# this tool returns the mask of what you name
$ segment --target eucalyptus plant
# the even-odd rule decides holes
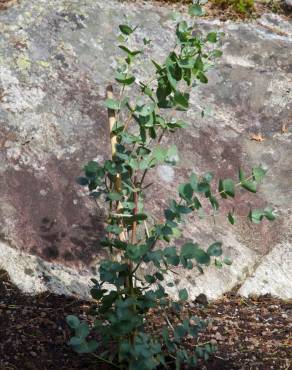
[[[194,241],[179,245],[178,240],[182,233],[182,227],[190,215],[202,212],[204,199],[214,211],[218,212],[221,201],[235,196],[236,189],[240,188],[255,193],[266,171],[261,167],[253,168],[248,176],[240,168],[238,181],[229,178],[223,179],[216,185],[211,173],[201,174],[192,173],[187,182],[179,185],[177,198],[170,200],[164,212],[164,220],[159,220],[144,209],[144,198],[150,188],[148,172],[163,164],[175,165],[178,158],[177,147],[161,145],[165,135],[177,134],[188,125],[182,118],[189,107],[190,95],[194,87],[208,82],[207,71],[222,54],[219,45],[222,34],[215,32],[203,34],[194,31],[195,24],[191,17],[187,21],[179,19],[175,29],[175,44],[162,63],[149,58],[154,70],[153,76],[144,81],[134,73],[137,59],[145,56],[143,49],[152,42],[144,38],[140,50],[132,50],[129,43],[137,28],[127,24],[120,25],[119,46],[125,57],[119,62],[115,76],[115,95],[112,88],[108,88],[105,106],[108,110],[112,158],[102,163],[91,161],[84,167],[84,176],[78,178],[78,183],[88,189],[89,195],[106,208],[106,237],[99,242],[108,252],[106,258],[101,259],[99,267],[99,280],[92,279],[91,296],[97,303],[95,308],[96,320],[93,328],[97,339],[88,339],[90,329],[87,323],[72,315],[67,317],[68,324],[75,332],[69,343],[79,353],[95,352],[97,358],[121,369],[138,370],[154,369],[161,365],[167,367],[169,360],[179,370],[184,363],[185,368],[196,366],[199,358],[207,359],[216,347],[211,343],[193,345],[189,338],[196,338],[206,324],[196,317],[184,317],[181,310],[188,297],[187,289],[179,290],[177,302],[169,299],[166,285],[173,286],[164,282],[166,274],[171,275],[177,267],[188,269],[198,268],[202,273],[204,267],[213,264],[219,268],[231,261],[222,257],[222,242],[215,241],[207,248],[202,248]],[[275,217],[272,208],[251,210],[248,216],[252,222],[258,223],[264,218],[272,221]],[[162,324],[161,332],[150,333],[147,329],[147,316],[159,311]],[[189,10],[190,17],[203,15],[200,3],[194,3]],[[235,223],[236,216],[230,211],[226,216],[231,224]],[[176,316],[175,322],[167,313],[170,309]],[[152,273],[141,273],[141,266],[147,270]]]

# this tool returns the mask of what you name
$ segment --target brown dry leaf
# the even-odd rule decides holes
[[[0,87],[0,103],[2,101],[6,94],[3,88]]]
[[[222,341],[226,338],[219,333],[221,332],[216,332],[214,336],[217,341]]]
[[[259,134],[253,134],[250,136],[250,140],[253,140],[258,142],[262,142],[266,140],[261,133],[257,133]]]
[[[17,2],[17,0],[0,0],[0,10],[5,10],[9,8],[11,6],[16,4]]]
[[[289,35],[285,32],[284,32],[281,30],[275,27],[273,27],[260,23],[260,25],[268,30],[273,32],[274,33],[278,34],[280,36],[287,36]]]
[[[288,124],[284,123],[281,128],[282,135],[283,134],[288,133]]]

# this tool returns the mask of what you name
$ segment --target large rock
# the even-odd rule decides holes
[[[146,33],[153,42],[153,54],[158,60],[164,56],[173,37],[173,26],[169,16],[169,9],[150,5],[127,4],[113,1],[88,1],[68,2],[57,0],[53,2],[22,0],[19,5],[0,13],[0,173],[0,262],[8,271],[13,279],[24,291],[35,292],[47,289],[83,296],[87,295],[87,281],[96,271],[96,265],[102,252],[98,242],[103,233],[103,216],[74,181],[84,163],[93,158],[103,161],[109,156],[108,130],[105,110],[102,105],[106,85],[111,81],[117,53],[117,30],[125,15],[131,23],[141,25],[134,43]],[[192,170],[200,174],[210,169],[219,176],[236,176],[239,165],[248,168],[259,163],[270,169],[260,193],[253,197],[240,191],[236,199],[236,208],[240,215],[247,214],[250,205],[261,206],[268,203],[275,207],[279,216],[277,222],[252,225],[242,216],[232,228],[223,216],[200,221],[196,218],[186,225],[184,239],[194,239],[206,246],[214,240],[223,240],[224,253],[233,260],[233,265],[220,270],[209,267],[204,275],[198,276],[192,271],[180,273],[177,283],[178,287],[188,287],[192,299],[202,291],[211,299],[238,285],[242,285],[240,292],[245,295],[270,292],[283,298],[292,297],[291,275],[292,167],[292,138],[291,127],[292,25],[275,15],[267,15],[251,23],[222,23],[212,20],[200,20],[197,25],[204,30],[219,29],[226,33],[222,62],[209,74],[209,85],[199,87],[192,97],[193,108],[188,117],[191,126],[175,138],[168,137],[164,144],[175,142],[181,151],[181,163],[175,168],[162,166],[148,177],[157,180],[148,201],[149,207],[159,215],[166,203],[167,197],[175,194],[177,184],[185,180]],[[249,136],[260,133],[266,138],[264,142],[251,141]],[[203,107],[210,112],[203,118],[199,115]],[[142,73],[147,74],[148,68],[141,68]],[[222,210],[232,207],[230,202]],[[171,293],[177,294],[177,286]]]

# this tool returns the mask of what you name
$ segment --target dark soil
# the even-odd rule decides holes
[[[240,12],[236,11],[232,5],[223,5],[217,0],[209,0],[204,6],[205,16],[203,17],[210,18],[217,18],[222,21],[231,20],[243,21],[259,17],[263,14],[269,12],[277,13],[282,15],[288,19],[292,19],[292,13],[291,8],[289,9],[284,0],[254,0],[254,7],[246,12]],[[151,2],[158,5],[162,5],[161,4],[173,6],[177,10],[181,10],[187,6],[192,3],[192,0],[118,0],[124,2],[140,2],[144,3]],[[19,4],[21,0],[0,0],[0,10],[5,10],[12,6]]]
[[[223,4],[225,5],[220,4],[220,1],[216,0],[209,0],[203,7],[205,15],[204,14],[203,18],[216,18],[222,21],[232,20],[239,21],[246,21],[260,17],[262,14],[270,12],[280,14],[285,18],[292,19],[292,10],[288,8],[284,0],[254,0],[254,4],[253,8],[244,12],[240,12],[234,9],[233,5]],[[140,2],[145,3],[150,2],[159,5],[167,5],[178,11],[187,10],[187,7],[191,4],[193,0],[121,0],[119,1],[134,2]]]
[[[56,369],[60,370],[81,369],[90,369],[111,370],[109,366],[103,365],[90,355],[76,355],[66,344],[70,336],[70,332],[64,319],[67,314],[75,314],[84,319],[91,320],[88,314],[90,303],[52,294],[43,294],[33,297],[22,293],[10,282],[6,273],[1,271],[0,278],[0,370],[7,370],[41,370]],[[204,305],[196,302],[186,306],[185,310],[194,315],[214,321],[199,338],[198,343],[209,341],[217,341],[218,351],[205,365],[201,365],[200,369],[216,370],[233,369],[257,369],[262,370],[277,369],[292,369],[292,301],[284,301],[267,296],[250,299],[241,298],[232,293],[218,301]],[[151,326],[156,328],[161,325],[161,315],[151,314],[150,319]]]

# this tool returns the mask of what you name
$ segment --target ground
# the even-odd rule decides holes
[[[84,319],[91,321],[92,317],[88,314],[90,303],[72,298],[50,294],[44,294],[36,296],[23,295],[10,281],[4,270],[0,274],[0,370],[20,370],[54,370],[87,369],[112,370],[109,366],[102,367],[92,355],[76,355],[66,344],[70,336],[70,332],[64,319],[67,314],[75,314]],[[198,302],[189,303],[184,309],[195,315],[212,320],[205,333],[199,337],[198,343],[209,341],[217,341],[218,351],[205,365],[201,364],[200,369],[213,370],[235,369],[250,370],[291,369],[292,361],[292,340],[291,336],[292,320],[292,301],[285,301],[267,296],[245,299],[231,293],[217,301],[206,305]],[[161,323],[158,318],[162,316],[151,314],[150,319],[152,327],[159,327]]]
[[[232,5],[232,1],[229,0],[230,5],[227,5],[229,1],[216,0],[208,0],[207,4],[204,5],[205,16],[203,17],[210,18],[216,18],[222,21],[233,20],[246,20],[256,18],[265,13],[270,12],[277,13],[291,19],[292,15],[292,11],[289,8],[284,0],[254,0],[254,6],[248,10],[244,12],[236,11]],[[179,9],[183,6],[188,6],[193,0],[152,0],[153,3],[157,3],[159,4],[164,3],[168,5],[171,5]],[[146,3],[150,0],[119,0],[121,1],[125,1],[142,2]]]

